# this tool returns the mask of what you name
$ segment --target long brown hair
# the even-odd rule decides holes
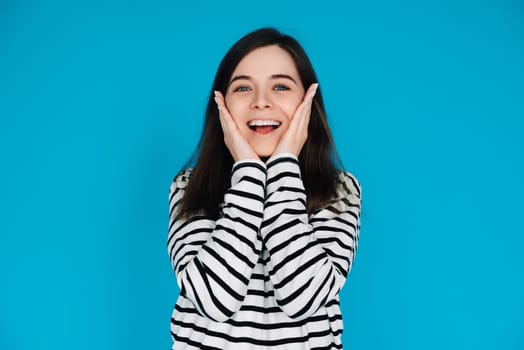
[[[276,45],[288,52],[293,59],[303,85],[306,89],[313,83],[318,81],[310,61],[302,47],[295,39],[272,28],[263,28],[248,34],[235,43],[223,58],[218,68],[209,97],[205,117],[204,129],[196,151],[184,167],[194,166],[182,203],[180,216],[189,217],[201,213],[218,219],[220,211],[219,207],[230,184],[231,178],[231,171],[234,161],[224,142],[224,135],[219,120],[218,112],[213,96],[213,91],[217,90],[225,94],[229,80],[238,63],[250,52],[261,47]],[[337,174],[342,165],[336,152],[332,136],[327,121],[321,92],[319,87],[313,101],[307,139],[298,158],[307,197],[307,210],[310,214],[323,206],[336,195]]]

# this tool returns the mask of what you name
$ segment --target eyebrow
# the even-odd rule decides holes
[[[274,74],[270,76],[270,79],[286,79],[290,80],[294,83],[297,84],[297,83],[294,78],[289,75],[285,74]],[[250,76],[246,75],[239,75],[234,77],[230,80],[230,81],[228,85],[229,86],[234,82],[238,80],[252,80],[252,78]]]

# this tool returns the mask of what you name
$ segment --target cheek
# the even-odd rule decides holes
[[[234,117],[238,114],[237,109],[237,105],[234,100],[230,99],[229,100],[226,96],[224,103],[225,102],[226,109],[233,118],[233,119],[237,119]]]
[[[241,102],[236,99],[226,97],[225,100],[226,107],[233,119],[237,120],[242,117],[242,112],[244,109]]]
[[[286,115],[290,118],[293,116],[301,102],[302,102],[302,98],[295,98],[297,99],[289,100],[282,104],[282,109]]]

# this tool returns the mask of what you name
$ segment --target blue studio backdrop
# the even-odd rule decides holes
[[[355,263],[341,295],[345,328],[343,339],[346,349],[524,349],[524,264],[521,253],[524,242],[523,206],[524,188],[524,8],[520,1],[500,0],[383,1],[359,2],[276,2],[76,1],[6,1],[0,3],[0,150],[1,154],[0,231],[0,349],[166,349],[170,348],[169,320],[178,292],[166,250],[169,184],[196,147],[202,126],[204,109],[218,63],[229,47],[245,33],[263,26],[273,26],[296,37],[305,47],[317,71],[338,150],[347,169],[359,178],[363,191],[362,232]]]

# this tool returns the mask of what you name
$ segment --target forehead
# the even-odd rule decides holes
[[[255,49],[244,57],[242,59],[234,70],[233,75],[246,75],[256,77],[270,76],[274,74],[288,74],[298,78],[298,72],[294,60],[288,52],[281,48],[275,45],[271,45]]]

